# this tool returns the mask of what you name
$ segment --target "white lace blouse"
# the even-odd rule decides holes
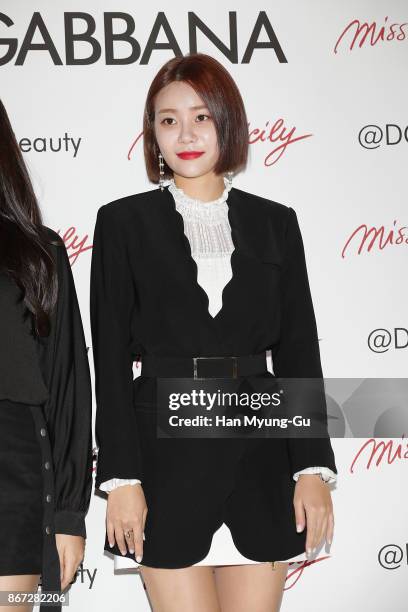
[[[222,307],[222,290],[231,278],[232,274],[230,259],[234,247],[231,236],[231,229],[229,224],[227,198],[230,187],[228,179],[224,178],[225,188],[223,193],[218,199],[206,202],[188,196],[182,189],[177,187],[173,179],[167,182],[168,188],[174,197],[176,208],[182,215],[184,223],[184,231],[189,241],[192,256],[197,264],[197,281],[207,293],[209,300],[209,312],[213,318]],[[337,475],[327,467],[321,466],[312,466],[292,474],[296,482],[301,474],[320,474],[323,480],[330,483],[337,481]],[[108,492],[121,485],[142,483],[139,479],[122,479],[114,478],[99,485],[101,490]]]

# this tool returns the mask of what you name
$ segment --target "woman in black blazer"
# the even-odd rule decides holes
[[[83,558],[86,538],[85,517],[89,506],[92,483],[91,386],[87,352],[78,303],[70,264],[65,246],[60,236],[42,223],[42,217],[24,161],[4,107],[0,101],[0,539],[0,590],[6,603],[9,591],[25,591],[36,592],[40,577],[44,603],[52,602],[56,605],[40,605],[41,612],[62,609],[58,592],[65,589],[72,580]],[[32,609],[33,597],[17,608],[21,612]]]
[[[222,175],[242,169],[247,162],[248,130],[242,99],[230,74],[214,59],[201,53],[167,61],[152,82],[147,97],[144,119],[144,150],[148,176],[159,188],[108,203],[99,209],[95,228],[91,275],[91,316],[97,405],[96,424],[98,455],[96,486],[109,492],[105,550],[140,561],[140,568],[155,611],[279,610],[289,559],[332,538],[333,516],[330,491],[322,476],[325,470],[335,477],[337,471],[329,437],[311,438],[216,438],[158,437],[157,432],[157,379],[211,377],[274,380],[266,366],[266,350],[272,350],[274,376],[322,379],[317,330],[307,276],[302,238],[294,209],[230,186],[227,192],[228,217],[234,249],[231,257],[232,275],[222,292],[222,308],[212,317],[207,294],[198,283],[198,271],[173,194],[178,192],[199,202],[199,207],[215,201],[228,183]],[[229,526],[237,549],[254,564],[217,567],[192,567],[206,556],[215,530],[224,522]],[[133,380],[132,363],[137,355],[142,359],[141,375]],[[315,409],[325,421],[327,407],[322,399]]]

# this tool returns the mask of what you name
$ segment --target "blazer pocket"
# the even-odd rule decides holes
[[[266,260],[262,260],[262,264],[269,267],[278,269],[279,270],[281,269],[281,265],[280,264],[275,262],[275,261]]]
[[[263,250],[259,253],[258,258],[261,262],[261,263],[272,267],[281,268],[282,266],[282,261],[281,254],[271,245],[272,248],[267,248]]]
[[[261,261],[262,265],[267,266],[271,268],[276,268],[277,270],[281,270],[282,266],[281,267],[281,262],[277,261],[276,257],[274,256],[263,256],[260,261]]]

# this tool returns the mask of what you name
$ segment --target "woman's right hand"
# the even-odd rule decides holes
[[[141,484],[120,485],[110,492],[108,496],[106,519],[106,524],[108,539],[111,548],[114,544],[115,540],[122,554],[125,555],[127,551],[126,542],[130,553],[135,553],[137,562],[140,563],[143,553],[143,535],[147,512],[147,506],[143,490]],[[130,529],[130,538],[124,536]]]

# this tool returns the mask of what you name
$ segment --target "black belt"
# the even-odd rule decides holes
[[[248,376],[265,373],[267,369],[266,353],[264,350],[262,353],[239,356],[201,356],[193,357],[171,356],[161,356],[150,354],[142,355],[141,364],[142,368],[141,371],[141,376],[164,377],[191,377],[195,379],[208,378],[228,377],[235,378],[242,376]]]

